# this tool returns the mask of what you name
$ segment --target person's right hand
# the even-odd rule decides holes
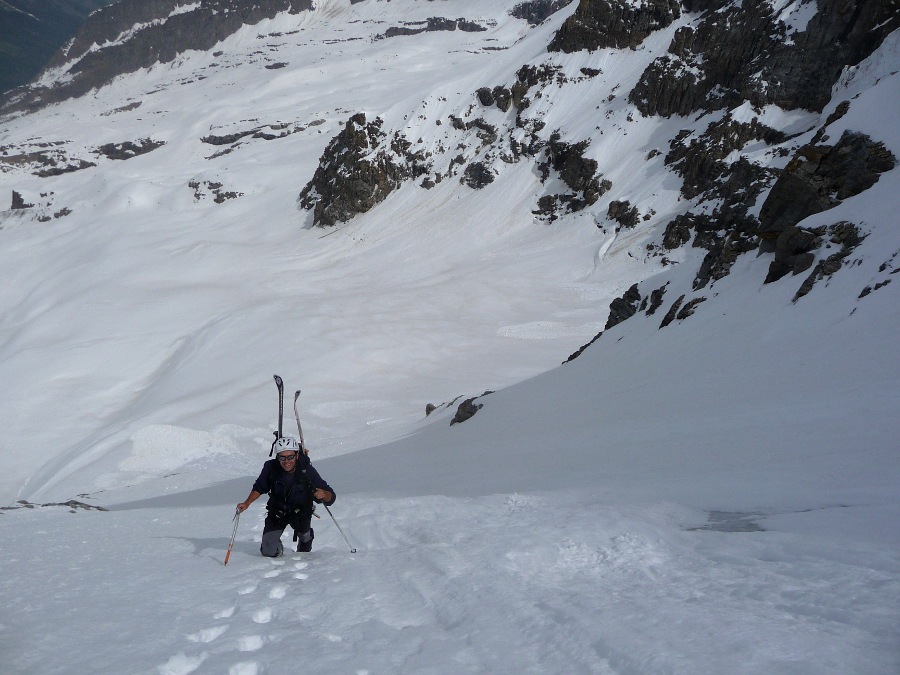
[[[246,510],[249,506],[246,502],[242,502],[237,504],[237,510],[240,514],[241,513]]]

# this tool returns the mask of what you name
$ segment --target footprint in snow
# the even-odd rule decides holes
[[[265,624],[271,621],[272,615],[272,610],[269,608],[264,608],[256,611],[252,616],[252,620],[256,623],[261,624]]]
[[[211,642],[215,640],[228,630],[228,626],[223,625],[204,629],[195,634],[187,635],[186,639],[194,642],[207,643]]]
[[[238,594],[243,595],[253,593],[257,589],[257,585],[253,584],[254,585],[249,585],[242,588],[238,590]]]
[[[241,662],[230,667],[228,671],[229,675],[257,675],[259,671],[259,665],[255,662]]]
[[[299,573],[299,572],[294,574],[294,578],[299,580],[303,580],[308,578],[309,575],[304,573]]]
[[[239,638],[238,645],[238,650],[242,652],[250,652],[259,650],[265,645],[265,637],[258,635],[250,635]]]
[[[262,576],[265,578],[273,578],[278,576],[281,572],[281,570],[272,570],[267,572]]]
[[[287,586],[279,584],[272,588],[269,594],[269,598],[274,599],[282,599],[286,596],[287,590]]]
[[[214,619],[222,619],[229,618],[233,616],[236,608],[232,606],[214,614]]]
[[[209,655],[205,652],[197,656],[188,656],[180,652],[173,656],[164,664],[158,666],[158,672],[162,675],[188,675],[196,670]]]

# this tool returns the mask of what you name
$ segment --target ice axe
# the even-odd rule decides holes
[[[234,543],[236,536],[237,528],[238,530],[239,519],[241,512],[240,508],[236,508],[234,518],[233,517],[234,526],[232,535],[230,543],[225,557],[224,564],[227,566]]]

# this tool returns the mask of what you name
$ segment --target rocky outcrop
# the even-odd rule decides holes
[[[10,209],[13,210],[21,210],[33,208],[35,204],[26,202],[22,194],[13,189],[12,194],[11,206]]]
[[[627,290],[623,296],[612,301],[610,305],[610,312],[604,330],[608,330],[636,314],[641,300],[641,296],[636,283]]]
[[[379,117],[368,123],[364,113],[358,113],[348,120],[344,128],[327,146],[312,179],[301,191],[299,201],[301,207],[313,211],[313,223],[317,226],[331,226],[348,220],[359,213],[364,213],[383,200],[406,179],[415,178],[428,172],[429,168],[422,154],[410,152],[410,143],[397,133],[389,142]]]
[[[492,89],[487,87],[483,87],[477,90],[476,95],[482,106],[489,107],[495,104],[501,111],[506,112],[510,109],[512,102],[512,92],[508,88],[498,85]]]
[[[693,247],[705,249],[707,253],[695,277],[693,284],[694,289],[703,288],[711,281],[720,279],[727,275],[739,256],[759,247],[756,232],[758,221],[747,213],[748,203],[735,206],[721,205],[714,208],[711,213],[698,213],[690,212],[677,216],[667,224],[662,241],[664,251],[676,249],[690,242]],[[754,167],[748,163],[741,163],[748,168]]]
[[[383,34],[375,38],[382,39],[400,36],[414,35],[426,32],[449,31],[480,32],[487,31],[486,27],[477,22],[467,20],[463,18],[455,19],[450,19],[439,17],[433,17],[424,21],[408,22],[402,26],[390,28]]]
[[[821,240],[815,232],[792,226],[782,232],[776,241],[775,258],[763,283],[770,283],[779,279],[790,273],[796,275],[810,268],[815,260],[815,256],[812,252],[821,245]]]
[[[850,225],[811,229],[799,227],[800,222],[809,216],[831,208],[874,185],[880,174],[896,166],[896,159],[883,145],[859,133],[845,132],[835,145],[824,145],[813,142],[799,149],[784,169],[780,171],[759,166],[740,156],[729,164],[727,158],[742,150],[746,143],[759,141],[776,147],[787,140],[782,134],[756,122],[737,124],[727,114],[722,120],[711,125],[701,135],[685,131],[672,141],[665,163],[685,179],[681,192],[686,198],[697,199],[694,209],[678,216],[668,223],[662,237],[662,250],[667,251],[690,244],[707,252],[694,278],[693,289],[697,290],[727,275],[740,255],[757,249],[774,255],[763,283],[771,283],[789,275],[798,275],[817,265],[794,299],[804,296],[816,281],[834,273],[862,236]],[[841,251],[816,264],[817,253],[825,241],[842,244]],[[818,140],[827,139],[825,131],[828,125],[846,113],[847,105],[840,105],[814,137]],[[758,218],[749,212],[756,205],[765,188],[775,182],[760,209]],[[662,323],[667,324],[680,317],[682,309],[677,301]]]
[[[77,513],[78,510],[93,510],[105,512],[109,510],[103,507],[89,504],[73,499],[65,502],[47,503],[32,503],[25,500],[18,500],[15,505],[0,507],[0,511],[8,511],[23,508],[28,509],[58,507],[63,507],[68,508],[70,513]]]
[[[466,166],[460,182],[474,189],[481,189],[493,182],[495,175],[493,171],[483,162],[472,162]]]
[[[529,107],[530,101],[527,95],[532,88],[540,84],[548,84],[552,82],[563,84],[565,80],[565,76],[560,66],[555,64],[542,64],[537,66],[525,64],[516,72],[516,82],[511,86],[512,103],[520,113]],[[516,124],[522,125],[521,117]]]
[[[561,141],[560,133],[552,133],[546,147],[546,159],[538,167],[543,183],[550,177],[551,170],[555,171],[564,184],[571,189],[570,193],[545,195],[538,200],[538,209],[533,214],[549,219],[551,222],[564,213],[576,212],[594,204],[601,196],[611,188],[611,183],[599,174],[597,161],[583,156],[590,143],[586,140],[573,145]]]
[[[777,240],[784,232],[807,217],[834,207],[847,198],[862,192],[876,183],[880,174],[893,168],[897,160],[883,144],[874,141],[864,134],[845,132],[835,146],[810,144],[800,149],[781,173],[760,210],[758,234],[764,240]]]
[[[632,285],[622,296],[613,300],[609,307],[609,315],[604,330],[598,333],[587,343],[583,345],[568,357],[563,363],[567,363],[579,357],[588,347],[601,338],[604,332],[631,318],[639,312],[644,312],[646,316],[652,316],[662,304],[668,282],[661,287],[654,290],[647,296],[642,295],[637,284]],[[676,302],[677,307],[666,324],[676,318],[675,314],[683,301],[683,297]],[[704,299],[699,299],[682,318],[689,316],[693,313],[693,307]]]
[[[230,146],[229,151],[236,148],[243,139],[249,138],[267,141],[280,139],[304,131],[309,127],[317,126],[324,123],[324,119],[318,119],[306,124],[278,123],[258,126],[233,132],[228,134],[209,134],[200,138],[201,142],[215,146]]]
[[[712,204],[701,212],[690,211],[674,218],[666,227],[662,242],[664,250],[672,250],[691,242],[694,247],[703,248],[708,252],[694,280],[694,288],[698,289],[727,275],[738,256],[758,247],[758,220],[748,212],[762,193],[775,179],[774,172],[749,160],[741,155],[734,159],[735,154],[741,152],[748,143],[759,142],[774,146],[787,140],[784,134],[761,123],[755,117],[749,122],[738,122],[729,113],[697,135],[685,129],[672,142],[664,163],[684,179],[680,193],[687,199],[698,199],[698,204]]]
[[[666,327],[674,321],[683,303],[686,296],[683,293],[670,307],[660,324],[659,329]]]
[[[787,109],[802,108],[821,111],[830,100],[832,87],[845,67],[855,65],[872,54],[890,33],[900,27],[900,14],[895,0],[816,0],[819,10],[811,19],[805,30],[790,36],[787,42],[777,44],[770,57],[763,63],[759,79],[766,85],[751,89],[755,95],[751,100],[756,104],[773,103]]]
[[[740,255],[757,249],[775,254],[763,283],[771,283],[789,275],[799,275],[815,265],[816,253],[825,240],[842,245],[842,250],[819,262],[794,299],[804,296],[817,280],[832,275],[862,237],[852,224],[812,229],[798,227],[799,223],[809,216],[831,208],[874,185],[880,174],[896,166],[896,159],[883,145],[862,134],[846,131],[835,145],[809,144],[799,149],[783,171],[775,172],[753,164],[743,157],[729,165],[724,160],[752,140],[775,145],[785,140],[781,134],[756,123],[737,125],[727,116],[694,139],[687,131],[673,141],[666,162],[685,179],[682,194],[689,198],[699,197],[698,207],[706,203],[715,205],[710,211],[682,213],[667,224],[662,240],[663,250],[671,250],[688,244],[708,251],[692,283],[695,291],[725,276]],[[761,207],[758,219],[747,212],[776,173],[777,179]],[[663,325],[680,317],[681,308],[673,306]],[[826,126],[846,112],[845,105],[842,111],[830,116]],[[825,138],[824,127],[815,136],[816,140]]]
[[[555,13],[561,9],[569,5],[573,0],[528,0],[517,5],[509,12],[513,16],[527,21],[532,25],[538,25]]]
[[[630,229],[634,228],[638,223],[640,218],[637,207],[631,205],[629,201],[622,201],[614,200],[609,203],[607,213],[608,218],[618,223],[617,231],[621,228]]]
[[[135,141],[128,141],[121,143],[111,143],[103,145],[97,148],[96,153],[105,156],[109,159],[116,160],[125,160],[151,152],[165,145],[164,141],[156,141],[149,138],[146,138]]]
[[[233,191],[225,190],[222,182],[193,179],[188,182],[188,186],[194,191],[194,197],[195,201],[201,201],[208,198],[212,198],[215,203],[221,204],[229,200],[241,197],[243,193]]]
[[[808,294],[818,281],[829,278],[841,268],[850,254],[862,241],[865,237],[856,225],[845,221],[807,232],[807,236],[812,237],[817,247],[823,240],[827,238],[829,249],[832,244],[840,246],[840,250],[820,261],[802,284],[793,298],[793,302]],[[773,271],[770,266],[770,276]]]
[[[873,281],[873,284],[864,286],[858,297],[861,299],[870,295],[872,292],[883,288],[891,283],[890,275],[892,275],[900,273],[900,265],[898,265],[898,258],[900,258],[900,251],[895,251],[886,261],[879,266],[878,273],[882,277],[877,281]]]
[[[635,48],[651,33],[667,26],[680,16],[680,6],[677,0],[646,0],[640,3],[631,3],[624,0],[581,0],[576,10],[563,24],[548,46],[548,51],[570,53],[582,50],[595,50],[605,48]]]
[[[476,137],[479,139],[482,146],[486,146],[494,143],[498,138],[498,133],[496,127],[488,123],[484,119],[479,118],[466,122],[459,118],[451,115],[450,117],[452,125],[458,130],[463,131],[475,130]]]
[[[51,63],[51,67],[71,63],[65,80],[50,88],[34,88],[14,97],[3,107],[7,110],[31,109],[79,96],[111,82],[116,76],[174,60],[178,55],[190,50],[206,51],[245,25],[252,25],[274,17],[281,12],[299,13],[312,7],[312,0],[205,0],[201,3],[190,0],[122,0],[92,14],[69,47],[58,53]],[[129,38],[123,40],[119,37],[130,32]],[[185,10],[173,14],[179,7]]]
[[[740,203],[737,199],[734,205],[722,204],[713,209],[711,213],[698,213],[690,212],[675,217],[666,227],[662,242],[664,251],[672,250],[691,242],[693,247],[704,249],[708,252],[700,266],[693,282],[693,289],[699,289],[714,281],[725,277],[740,255],[756,249],[759,245],[756,233],[758,221],[746,212],[752,202]],[[732,174],[731,179],[739,186],[739,181]],[[741,164],[748,168],[754,167],[748,163]]]
[[[728,157],[741,150],[750,142],[761,141],[769,145],[781,144],[787,138],[784,134],[759,122],[758,117],[753,117],[750,122],[738,122],[729,113],[721,120],[710,124],[704,132],[695,136],[685,130],[670,143],[670,150],[665,159],[665,163],[684,179],[680,194],[689,199],[705,194],[706,199],[725,199],[731,191],[722,189],[723,183],[732,172],[733,162],[726,162]],[[743,196],[746,202],[750,196],[745,188]],[[763,185],[755,185],[754,190],[756,195]]]
[[[732,107],[743,100],[744,85],[758,69],[755,64],[783,38],[784,28],[776,25],[769,3],[764,0],[749,0],[743,3],[736,3],[721,11],[707,11],[695,24],[680,28],[675,34],[666,55],[649,64],[628,99],[645,115],[687,115],[696,110]]]
[[[469,419],[475,415],[484,405],[480,403],[474,403],[477,399],[490,394],[494,392],[490,391],[486,391],[479,397],[475,397],[467,399],[458,406],[457,411],[450,423],[450,426],[467,421]]]
[[[201,142],[217,146],[230,145],[247,136],[251,136],[259,131],[260,127],[247,129],[228,134],[220,135],[210,134],[200,138]]]
[[[694,246],[704,248],[707,252],[693,281],[693,289],[697,290],[706,287],[710,282],[725,278],[740,255],[756,250],[759,244],[754,232],[757,223],[756,219],[746,214],[746,206],[734,210],[723,208],[717,209],[709,216],[697,215],[699,227],[694,242]]]
[[[80,158],[71,157],[63,144],[51,143],[39,143],[40,147],[47,148],[34,152],[15,152],[19,148],[0,147],[0,171],[4,171],[8,168],[31,168],[33,175],[43,178],[65,174],[96,166],[96,164]],[[8,154],[10,150],[16,154]]]
[[[817,0],[818,11],[801,32],[793,32],[766,0],[743,0],[718,7],[721,3],[693,2],[691,6],[705,12],[691,25],[682,27],[675,33],[667,54],[651,63],[629,95],[629,100],[645,115],[688,115],[695,111],[730,108],[747,99],[757,106],[775,104],[786,109],[804,108],[820,112],[830,99],[831,89],[845,66],[857,64],[878,48],[886,36],[900,25],[900,17],[892,0]]]
[[[702,296],[694,298],[682,306],[675,316],[675,320],[681,321],[693,315],[698,305],[707,300],[707,298]]]

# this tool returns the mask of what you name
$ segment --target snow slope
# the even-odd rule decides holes
[[[309,431],[323,456],[373,443],[360,435],[386,439],[423,415],[426,404],[514,382],[548,368],[603,327],[597,309],[619,289],[615,284],[593,283],[593,250],[606,238],[589,218],[572,224],[563,234],[532,226],[529,177],[515,176],[480,195],[451,180],[431,191],[410,187],[337,233],[307,229],[295,201],[329,139],[359,110],[375,110],[386,118],[407,116],[423,100],[454,96],[435,117],[470,102],[474,83],[498,68],[497,53],[481,46],[509,46],[507,70],[541,50],[553,26],[533,30],[536,42],[520,40],[528,25],[505,14],[509,2],[486,15],[504,21],[485,33],[437,33],[428,36],[428,56],[406,38],[371,41],[391,24],[383,15],[411,20],[432,15],[431,3],[323,3],[316,12],[280,18],[245,30],[222,43],[223,55],[192,53],[180,62],[116,82],[93,95],[6,122],[3,143],[64,139],[71,156],[100,162],[100,167],[46,179],[21,171],[2,175],[3,183],[37,203],[36,214],[6,213],[2,267],[12,292],[4,300],[3,378],[20,386],[4,388],[2,406],[7,469],[1,482],[3,498],[51,499],[140,477],[118,469],[116,460],[132,450],[132,437],[166,423],[211,432],[223,424],[242,426],[251,453],[274,421],[271,373],[279,372],[291,388],[302,386]],[[278,141],[249,141],[230,154],[207,160],[222,148],[200,142],[207,135],[281,122],[306,128]],[[146,137],[168,144],[152,153],[119,163],[87,153],[96,146]],[[243,197],[217,205],[208,192],[196,201],[191,181],[220,182]],[[65,453],[64,467],[54,458],[16,450],[32,443],[38,426],[45,444]],[[43,225],[31,219],[65,207],[73,213]],[[262,65],[289,59],[297,67],[268,71]],[[85,466],[88,471],[65,486],[56,484]],[[257,53],[271,42],[278,51],[272,58]],[[112,112],[138,99],[143,105],[131,111]],[[393,112],[385,107],[384,90],[393,91]],[[456,80],[435,76],[440,72],[460,73]],[[447,365],[467,361],[447,377]],[[72,118],[97,121],[73,127]],[[66,348],[58,352],[61,325]],[[454,12],[472,12],[465,3]]]
[[[689,318],[659,330],[660,316],[636,316],[611,329],[572,363],[556,365],[604,327],[610,299],[652,274],[678,288],[690,287],[693,250],[665,269],[643,247],[680,208],[677,180],[645,156],[684,120],[626,120],[628,111],[617,99],[600,118],[592,112],[619,82],[632,81],[677,26],[650,37],[646,50],[556,56],[566,69],[602,64],[606,80],[544,111],[578,141],[606,119],[608,132],[592,146],[607,177],[656,217],[643,229],[617,234],[599,216],[606,203],[546,226],[530,215],[539,178],[516,164],[479,192],[448,179],[430,191],[408,184],[372,211],[332,230],[313,229],[294,201],[326,145],[352,113],[363,110],[397,126],[422,112],[422,144],[440,143],[448,129],[433,122],[465,110],[476,87],[508,81],[523,62],[545,60],[544,47],[570,8],[534,28],[505,14],[512,3],[331,2],[245,30],[221,44],[222,56],[195,53],[62,105],[2,122],[2,147],[62,139],[74,157],[104,143],[150,137],[168,144],[147,155],[43,180],[23,170],[0,173],[0,185],[38,203],[33,211],[1,213],[0,262],[6,292],[0,300],[0,487],[3,503],[80,501],[109,511],[56,505],[0,511],[4,548],[0,573],[0,667],[11,673],[518,672],[651,673],[886,673],[900,671],[900,569],[896,282],[859,297],[898,269],[897,169],[863,194],[809,220],[810,226],[852,219],[869,232],[846,268],[793,304],[800,277],[763,286],[768,260],[745,255]],[[222,567],[235,503],[245,497],[268,450],[275,413],[274,372],[302,393],[299,407],[315,464],[339,494],[333,509],[356,554],[322,509],[313,552],[268,561],[257,555],[264,511],[258,504],[242,516],[229,566]],[[784,115],[801,129],[812,128],[844,97],[859,101],[828,133],[861,129],[900,156],[900,136],[886,115],[898,106],[896,38],[839,83],[833,104],[820,115]],[[371,41],[389,26],[438,12],[497,22],[486,33],[439,33]],[[277,141],[251,140],[217,159],[201,136],[286,121],[305,129]],[[455,404],[424,418],[424,405],[479,393],[496,388],[472,420],[449,427]],[[218,182],[244,195],[219,205],[188,187],[189,180]],[[66,206],[73,213],[41,224],[34,215]],[[140,108],[106,114],[139,99]]]

